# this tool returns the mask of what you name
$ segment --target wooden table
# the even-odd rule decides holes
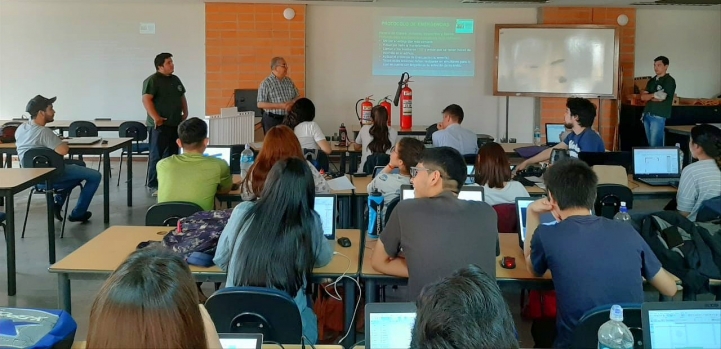
[[[525,147],[534,146],[534,144],[530,143],[500,143],[506,154],[510,155],[512,157],[518,157],[518,155],[515,151],[515,149]]]
[[[98,131],[119,131],[119,128],[122,123],[128,121],[134,121],[132,120],[56,120],[46,125],[49,128],[59,130],[61,135],[69,129],[71,123],[75,121],[88,121],[94,124],[98,129]],[[0,120],[0,125],[9,122],[25,122],[29,119],[24,119],[22,120]],[[145,120],[139,120],[138,122],[145,124]]]
[[[11,169],[0,169],[0,195],[4,198],[7,203],[6,212],[6,222],[5,235],[7,254],[8,286],[8,295],[13,297],[16,293],[16,264],[15,241],[14,195],[30,187],[43,182],[48,183],[55,169],[49,168]],[[54,206],[52,191],[47,191],[46,195],[48,230],[49,255],[50,263],[55,263],[55,232],[53,208]]]
[[[409,129],[401,129],[399,125],[392,125],[391,127],[398,131],[398,135],[424,136],[427,134],[428,125],[414,125]],[[354,134],[353,141],[357,137],[357,133],[361,130],[361,125],[357,124],[353,124],[351,127],[351,130]]]
[[[127,169],[126,173],[127,179],[127,206],[132,207],[132,144],[133,138],[108,138],[100,142],[89,145],[69,145],[69,154],[78,155],[101,155],[103,163],[103,195],[104,223],[109,223],[109,198],[110,176],[111,172],[110,163],[110,153],[119,149],[126,148],[127,156]],[[17,155],[17,150],[14,143],[4,143],[0,145],[0,154]],[[9,166],[13,165],[10,161]]]
[[[631,190],[635,199],[663,198],[666,197],[676,197],[677,189],[670,186],[651,186],[641,182],[636,181],[633,179],[633,175],[628,175],[628,186]],[[538,196],[545,195],[546,191],[537,186],[526,186],[525,188],[531,196]]]

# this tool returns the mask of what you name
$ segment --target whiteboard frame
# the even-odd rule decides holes
[[[495,24],[494,53],[494,68],[493,91],[494,96],[552,97],[579,97],[599,99],[618,99],[619,93],[618,89],[619,81],[620,53],[620,31],[617,26],[609,25],[586,25],[564,24],[538,24],[534,25],[522,24]],[[613,86],[616,87],[613,94],[606,94],[602,95],[592,94],[543,93],[529,92],[514,92],[498,91],[499,39],[500,29],[512,28],[529,29],[538,28],[547,29],[551,28],[574,29],[614,29],[614,35]]]

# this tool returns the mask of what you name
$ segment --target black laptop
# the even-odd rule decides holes
[[[632,149],[633,163],[633,176],[634,180],[653,186],[669,186],[671,183],[679,181],[681,172],[680,168],[679,149],[675,147],[637,147]]]

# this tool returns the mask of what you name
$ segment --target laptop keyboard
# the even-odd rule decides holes
[[[640,181],[650,184],[655,184],[659,185],[668,184],[674,181],[678,181],[680,179],[676,178],[644,178]]]

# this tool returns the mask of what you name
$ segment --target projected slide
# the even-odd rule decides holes
[[[474,76],[475,70],[475,46],[474,19],[414,17],[378,17],[375,24],[376,36],[373,52],[373,75],[400,75],[404,72],[409,72],[411,76],[454,76],[467,77]]]

